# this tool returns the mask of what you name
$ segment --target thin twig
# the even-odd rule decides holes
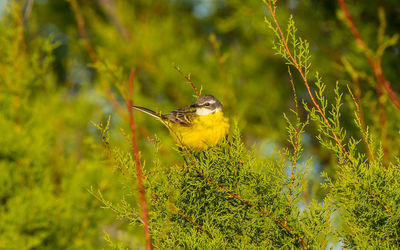
[[[129,116],[129,122],[131,130],[132,140],[132,149],[135,157],[135,161],[139,190],[141,202],[142,213],[142,217],[144,225],[145,236],[146,240],[146,249],[151,250],[151,241],[149,229],[148,217],[148,213],[145,195],[145,189],[143,183],[143,176],[139,156],[139,152],[137,143],[136,132],[136,125],[134,120],[132,108],[133,104],[133,88],[135,71],[132,67],[129,80],[129,87],[128,98],[126,101],[126,105],[128,110]]]
[[[388,213],[393,214],[391,210],[379,199],[380,198],[376,196],[373,192],[369,192],[369,195],[381,205],[383,206]]]
[[[387,117],[383,98],[382,97],[383,93],[382,89],[382,85],[378,84],[377,84],[376,88],[376,92],[378,96],[379,114],[379,119],[380,127],[379,125],[380,130],[383,148],[384,164],[385,167],[387,167],[389,160],[389,151],[387,143]]]
[[[358,72],[356,75],[352,76],[352,78],[354,89],[354,97],[352,94],[348,85],[348,88],[351,94],[354,104],[355,102],[358,117],[362,131],[361,131],[363,138],[365,144],[369,153],[368,154],[369,159],[373,161],[375,161],[375,159],[367,138],[366,137],[366,128],[364,116],[364,113],[361,101],[361,89],[359,85],[359,81]]]
[[[25,23],[28,19],[32,11],[33,6],[34,4],[34,0],[28,0],[25,10],[24,17],[24,19]]]
[[[175,207],[174,207],[179,214],[181,215],[187,220],[193,224],[199,229],[203,232],[207,234],[207,235],[211,240],[213,239],[212,235],[199,224],[195,221],[182,211],[179,208]]]
[[[191,79],[191,78],[190,74],[186,75],[183,73],[177,65],[175,65],[174,68],[178,71],[180,75],[186,79],[191,85],[195,91],[198,97],[199,95],[200,97],[200,94],[198,90],[195,85]]]
[[[83,17],[80,11],[79,6],[77,2],[77,0],[69,0],[70,3],[73,10],[78,27],[79,34],[80,34],[83,40],[86,49],[92,61],[95,62],[98,60],[97,55],[88,37],[85,26],[85,22]]]
[[[99,3],[109,18],[111,22],[124,40],[128,42],[131,38],[131,34],[127,28],[124,25],[119,15],[118,16],[117,5],[115,1],[116,0],[98,0]]]
[[[293,80],[292,74],[291,73],[290,68],[288,65],[288,70],[293,91],[295,104],[296,118],[296,130],[294,148],[293,159],[292,163],[292,167],[289,192],[288,197],[288,199],[290,204],[293,186],[294,178],[295,167],[297,162],[298,145],[299,137],[299,125],[300,121],[299,114],[297,96],[295,86]]]
[[[359,104],[353,94],[348,85],[347,86],[347,87],[351,96],[356,107],[357,115],[356,119],[358,120],[361,126],[362,131],[361,132],[364,141],[368,151],[369,158],[373,160],[375,163],[375,158],[370,146],[368,139],[366,136],[366,131],[362,123],[361,118],[361,113],[360,109]]]
[[[105,91],[105,95],[108,100],[114,109],[125,121],[129,121],[129,118],[125,111],[120,104],[116,99],[108,88]]]
[[[359,80],[357,76],[356,78],[353,79],[355,91],[355,99],[358,104],[359,108],[359,111],[360,121],[363,129],[365,130],[366,126],[365,124],[364,113],[361,101],[361,89],[359,84]]]
[[[383,85],[389,97],[393,103],[396,107],[396,108],[400,110],[400,102],[397,96],[392,89],[389,83],[383,74],[381,64],[381,58],[374,59],[365,43],[360,34],[348,10],[346,5],[345,0],[338,0],[340,6],[345,15],[347,23],[357,43],[363,51],[365,56],[374,72],[376,78],[378,83],[379,84]]]

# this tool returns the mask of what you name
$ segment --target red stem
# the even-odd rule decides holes
[[[151,250],[151,241],[149,229],[148,217],[148,213],[146,201],[145,196],[145,189],[143,183],[143,176],[139,156],[139,152],[137,143],[136,132],[136,125],[134,119],[132,110],[133,102],[133,86],[135,73],[135,69],[132,67],[129,80],[129,86],[128,99],[126,100],[126,104],[128,109],[129,115],[129,120],[132,138],[132,148],[135,158],[136,167],[138,182],[140,196],[142,211],[142,217],[144,225],[145,236],[146,242],[146,249]]]

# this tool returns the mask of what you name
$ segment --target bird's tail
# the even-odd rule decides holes
[[[140,111],[145,113],[158,119],[162,120],[164,119],[162,115],[155,112],[149,109],[142,107],[136,106],[132,106],[132,108]]]

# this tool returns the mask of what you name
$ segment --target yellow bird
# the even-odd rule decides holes
[[[169,128],[172,135],[178,144],[182,144],[190,148],[195,151],[202,151],[214,146],[227,135],[229,128],[228,118],[224,117],[222,104],[213,95],[200,95],[194,104],[182,109],[175,110],[170,113],[163,115],[143,107],[133,106],[134,109],[141,111],[158,119]]]

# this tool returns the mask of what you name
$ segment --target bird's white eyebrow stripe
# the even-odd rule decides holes
[[[205,101],[200,104],[207,104],[205,103],[213,104],[217,102],[214,100],[208,100],[210,101]]]

